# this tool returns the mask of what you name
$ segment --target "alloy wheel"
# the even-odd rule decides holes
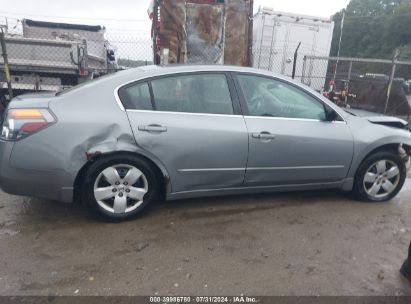
[[[370,197],[374,199],[379,200],[383,199],[388,196],[395,191],[399,183],[401,175],[399,167],[394,162],[389,160],[384,159],[376,162],[368,168],[364,176],[363,186],[365,191]]]
[[[123,164],[121,165],[111,166],[105,169],[98,175],[94,184],[94,196],[99,206],[111,213],[116,214],[123,214],[132,212],[138,208],[143,204],[145,195],[148,191],[148,182],[146,177],[141,170],[133,166]]]

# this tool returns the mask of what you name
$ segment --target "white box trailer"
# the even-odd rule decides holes
[[[300,42],[302,42],[298,52],[298,57],[296,65],[296,80],[302,80],[304,60],[304,56],[308,55],[315,56],[329,56],[333,34],[334,24],[330,19],[281,12],[275,11],[271,8],[260,8],[258,12],[254,15],[253,30],[253,66],[257,68],[263,69],[288,76],[292,76],[294,58],[294,54]],[[328,66],[326,65],[306,66],[306,72],[316,76],[311,79],[310,86],[319,91],[324,87],[324,83]]]

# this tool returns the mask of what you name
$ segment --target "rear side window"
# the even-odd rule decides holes
[[[120,89],[119,94],[121,100],[123,104],[126,109],[145,110],[151,110],[153,109],[152,105],[150,92],[148,83],[137,83],[139,84],[134,84],[124,87]]]
[[[155,107],[157,111],[196,113],[217,114],[225,114],[230,115],[234,113],[232,101],[226,76],[222,74],[197,74],[193,75],[175,76],[153,80],[151,83],[153,91]]]

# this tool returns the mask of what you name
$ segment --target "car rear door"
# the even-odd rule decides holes
[[[179,192],[237,187],[243,184],[248,151],[248,137],[244,119],[240,112],[238,99],[230,76],[223,73],[190,73],[165,76],[127,85],[119,90],[120,98],[127,109],[128,116],[138,145],[153,155],[164,164],[171,178],[172,192]]]
[[[353,157],[353,138],[348,126],[342,118],[336,121],[326,121],[325,107],[321,100],[295,85],[282,80],[254,75],[239,74],[236,78],[238,87],[240,88],[243,107],[245,111],[245,119],[249,134],[249,156],[245,182],[248,186],[267,185],[277,185],[330,183],[343,181],[347,175]]]

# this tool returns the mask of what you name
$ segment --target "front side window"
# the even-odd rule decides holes
[[[259,76],[239,75],[238,79],[246,101],[250,116],[276,117],[321,120],[326,120],[326,115],[324,105],[319,101],[299,88],[281,81]]]
[[[230,92],[226,76],[222,74],[196,74],[194,75],[173,76],[154,80],[151,83],[154,97],[154,101],[157,111],[181,112],[192,113],[225,114],[230,115],[234,113]]]

